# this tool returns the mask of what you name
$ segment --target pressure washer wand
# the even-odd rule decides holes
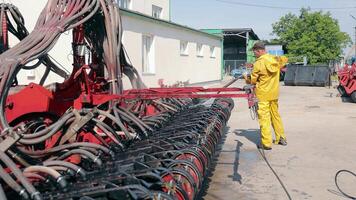
[[[230,86],[237,81],[240,77],[234,77],[234,78],[224,85],[222,88],[226,88]],[[220,93],[219,91],[218,94]]]

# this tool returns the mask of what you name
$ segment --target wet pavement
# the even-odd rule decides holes
[[[346,169],[356,172],[356,104],[344,101],[339,97],[336,89],[319,87],[291,87],[281,86],[280,111],[284,124],[288,142],[288,146],[274,145],[272,150],[265,152],[266,157],[284,184],[292,198],[298,200],[303,199],[307,200],[316,199],[330,200],[345,199],[338,191],[334,182],[334,176],[339,169]],[[256,200],[262,199],[271,200],[283,200],[288,198],[281,185],[264,160],[255,145],[260,142],[257,120],[252,120],[245,99],[236,99],[236,104],[226,130],[227,134],[219,154],[216,159],[215,168],[208,182],[208,187],[202,199],[209,200],[241,199]],[[346,191],[356,196],[356,177],[340,176],[340,186]],[[234,84],[239,87],[242,82]]]

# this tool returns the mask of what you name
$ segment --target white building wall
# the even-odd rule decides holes
[[[221,41],[217,38],[209,36],[206,34],[166,24],[147,21],[131,16],[123,15],[123,22],[124,34],[123,41],[133,64],[138,70],[144,81],[148,86],[157,87],[159,79],[163,79],[165,84],[172,84],[178,81],[189,81],[189,83],[194,83],[218,80],[221,78]],[[17,6],[24,17],[27,29],[31,32],[34,27],[38,17],[48,0],[31,0],[12,0],[12,3]],[[50,51],[50,55],[53,57],[71,73],[72,68],[72,51],[71,47],[72,37],[71,31],[61,35],[61,36],[54,48]],[[155,74],[142,74],[142,33],[146,34],[150,34],[154,36],[155,54]],[[31,71],[22,71],[18,76],[19,83],[24,85],[32,82],[39,83],[45,68],[41,67]],[[188,41],[189,56],[180,56],[180,40]],[[56,82],[62,82],[63,79],[51,72],[45,84]],[[203,57],[196,57],[196,46],[197,42],[203,44]],[[166,3],[169,8],[168,0],[132,0],[132,3],[145,1],[147,2]],[[210,58],[210,53],[209,46],[216,46],[215,58]],[[14,38],[10,38],[11,46],[15,45],[18,41]]]
[[[175,26],[168,26],[162,22],[159,23],[145,20],[129,15],[123,15],[124,43],[131,61],[133,65],[137,68],[146,84],[151,87],[158,87],[158,79],[163,79],[165,84],[170,85],[180,81],[188,81],[192,84],[195,83],[220,80],[221,78],[221,42],[219,38],[208,36],[207,34],[194,31]],[[152,35],[154,38],[155,70],[155,74],[142,74],[142,34]],[[186,56],[180,54],[180,41],[188,41],[188,55]],[[203,44],[203,56],[198,58],[196,48],[197,43]],[[215,58],[212,58],[210,54],[210,46],[215,46]]]
[[[166,20],[170,20],[170,0],[131,0],[131,10],[142,13],[147,15],[152,16],[152,5],[154,5],[162,8],[162,19]]]

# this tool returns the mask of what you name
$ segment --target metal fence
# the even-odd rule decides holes
[[[224,60],[224,65],[225,73],[230,74],[232,70],[240,68],[244,65],[245,65],[246,61],[247,60]]]

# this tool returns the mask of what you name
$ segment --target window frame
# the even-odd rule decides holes
[[[196,44],[196,49],[197,57],[203,57],[204,53],[203,55],[203,44],[199,43]]]
[[[150,34],[142,34],[142,74],[145,75],[153,75],[156,73],[155,64],[155,53],[154,36]],[[149,47],[147,50],[147,39],[149,39]]]
[[[117,2],[120,8],[127,9],[131,9],[131,5],[132,1],[130,0],[117,0]]]
[[[214,46],[210,46],[209,51],[210,49],[210,58],[216,58],[216,47]]]
[[[163,8],[155,5],[152,5],[152,16],[153,18],[162,19],[163,13]],[[158,16],[155,15],[158,14]]]
[[[189,54],[188,45],[190,44],[186,41],[181,40],[180,43],[180,55],[183,56],[188,56]]]

